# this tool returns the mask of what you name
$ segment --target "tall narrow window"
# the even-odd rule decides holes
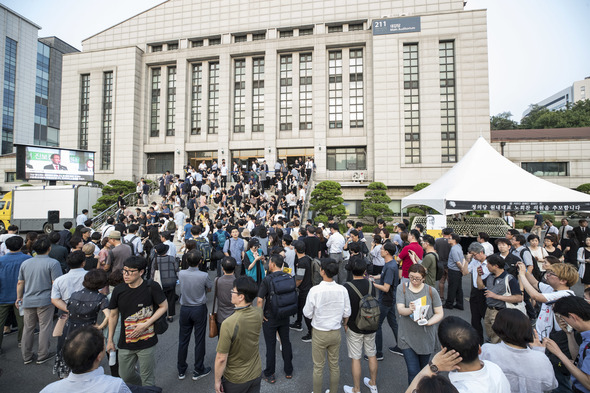
[[[191,135],[200,135],[201,131],[201,127],[202,115],[201,113],[202,109],[202,64],[195,64],[192,68],[192,88],[191,111]]]
[[[342,120],[343,116],[343,95],[342,72],[342,51],[329,51],[329,63],[328,65],[329,71],[329,128],[333,129],[338,128],[342,128],[343,124]]]
[[[79,136],[79,149],[86,150],[88,149],[88,130],[89,108],[89,86],[90,74],[85,74],[81,75],[80,98],[80,113]]]
[[[264,131],[264,85],[265,63],[264,58],[253,58],[253,75],[252,108],[252,119],[253,117],[252,128],[252,132],[260,132]]]
[[[349,69],[350,87],[350,101],[349,105],[350,113],[350,128],[360,128],[364,127],[364,98],[363,75],[363,49],[350,49],[350,64]]]
[[[113,71],[108,72],[104,72],[103,78],[103,107],[102,126],[101,149],[101,170],[111,170],[111,147],[112,125],[113,79]]]
[[[3,96],[4,96],[2,112],[3,117],[2,122],[2,139],[1,154],[7,154],[12,153],[14,137],[14,118],[15,96],[16,74],[17,41],[13,40],[10,38],[6,37],[5,48],[4,81],[4,85]]]
[[[292,129],[292,106],[293,102],[292,97],[292,55],[280,55],[280,130],[283,131]]]
[[[219,125],[219,63],[215,63],[211,62],[213,63],[209,63],[209,85],[208,120],[208,134],[217,134]]]
[[[300,84],[299,93],[299,126],[300,130],[308,130],[312,129],[312,53],[302,53],[299,57],[299,86]]]
[[[444,163],[452,163],[457,161],[457,157],[456,144],[457,140],[456,119],[455,72],[454,49],[454,41],[440,41],[439,46],[440,74],[441,120],[441,138],[442,144],[441,161]]]
[[[246,96],[245,82],[246,78],[246,66],[245,59],[235,59],[234,76],[234,133],[241,133],[245,132],[245,114],[246,104],[245,106]]]
[[[175,136],[175,115],[176,93],[176,67],[168,67],[167,90],[167,121],[166,136]]]
[[[35,99],[34,134],[34,145],[59,146],[59,140],[56,128],[53,133],[50,131],[48,119],[48,103],[50,56],[51,52],[49,46],[37,41],[37,57],[36,76]]]
[[[159,68],[152,69],[151,90],[151,97],[150,120],[150,137],[159,137],[160,121],[160,100],[161,78],[161,69]]]
[[[420,163],[420,118],[419,95],[419,79],[418,56],[418,44],[407,44],[403,46],[404,58],[404,65],[403,69],[404,75],[404,121],[405,143],[405,163]]]

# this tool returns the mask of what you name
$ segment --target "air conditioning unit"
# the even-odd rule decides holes
[[[365,174],[364,172],[356,171],[352,173],[352,180],[357,182],[361,182],[365,181]]]

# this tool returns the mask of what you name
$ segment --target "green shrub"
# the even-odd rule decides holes
[[[311,195],[309,210],[316,212],[316,222],[322,222],[326,223],[329,215],[342,220],[346,219],[346,210],[343,204],[344,200],[341,196],[342,194],[341,187],[338,182],[330,181],[324,181],[317,184]]]
[[[391,201],[391,198],[386,194],[387,186],[381,182],[373,182],[368,185],[368,189],[365,193],[365,198],[361,203],[361,211],[359,215],[360,218],[369,217],[373,219],[373,223],[376,223],[378,218],[382,218],[388,222],[394,214],[388,205]]]

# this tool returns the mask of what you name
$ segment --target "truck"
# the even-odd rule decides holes
[[[0,201],[0,229],[6,228],[10,225],[17,225],[20,231],[42,231],[46,233],[53,231],[55,225],[57,229],[62,229],[65,221],[74,221],[84,208],[89,210],[88,218],[91,218],[92,207],[102,194],[102,188],[83,185],[65,185],[63,186],[42,186],[16,187],[11,191],[5,194]],[[59,211],[59,223],[49,223],[48,211]]]

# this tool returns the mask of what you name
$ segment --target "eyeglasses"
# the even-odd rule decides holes
[[[124,275],[130,275],[134,273],[140,271],[137,269],[130,270],[126,269],[123,269],[122,272]]]
[[[410,280],[415,282],[419,282],[423,280],[425,278],[421,277],[409,277]]]
[[[239,293],[240,292],[236,291],[231,290],[230,292],[233,294],[239,295]]]
[[[553,271],[547,270],[546,272],[546,276],[549,277],[549,276],[553,276],[557,277],[557,276]]]

